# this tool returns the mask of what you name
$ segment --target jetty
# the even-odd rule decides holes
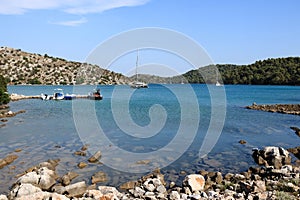
[[[10,96],[11,101],[16,101],[28,99],[41,99],[41,96],[39,95],[24,95],[20,94],[12,93]],[[75,95],[75,98],[78,99],[87,99],[88,97],[88,95]]]

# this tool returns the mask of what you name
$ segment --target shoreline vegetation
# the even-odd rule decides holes
[[[53,57],[46,54],[43,55],[25,52],[20,49],[16,49],[8,47],[0,47],[0,74],[5,78],[9,85],[33,85],[37,84],[44,85],[85,85],[89,84],[94,85],[100,84],[109,85],[128,84],[134,80],[134,77],[127,77],[120,73],[113,72],[96,65],[71,61],[68,61],[62,58]],[[140,81],[147,83],[199,83],[216,84],[216,77],[221,77],[218,81],[224,84],[271,85],[300,85],[300,57],[288,57],[286,58],[271,58],[264,60],[260,60],[248,65],[219,64],[202,67],[198,69],[192,70],[180,75],[171,77],[162,77],[151,75],[139,74]],[[219,72],[215,72],[217,68]]]
[[[293,164],[290,152],[294,153],[291,149],[286,150],[281,147],[269,146],[262,149],[253,149],[252,157],[257,164],[257,166],[250,167],[247,171],[235,174],[231,173],[223,174],[218,171],[214,172],[201,170],[195,173],[186,175],[181,185],[165,180],[163,175],[158,168],[151,173],[143,176],[138,180],[130,181],[121,184],[118,188],[110,186],[100,185],[107,180],[107,176],[105,172],[101,171],[97,172],[90,178],[90,182],[80,180],[77,173],[70,171],[63,175],[57,173],[56,168],[59,164],[60,160],[48,160],[26,170],[21,174],[16,175],[15,182],[7,193],[0,195],[0,200],[47,199],[55,199],[102,200],[151,199],[149,200],[164,199],[176,200],[185,199],[255,199],[297,199],[300,197],[299,192],[300,160],[296,160]],[[19,156],[16,154],[23,149],[18,149],[13,153],[8,155],[4,158],[0,160],[0,169],[12,164]],[[101,152],[98,151],[84,162],[79,163],[77,166],[82,169],[90,163],[97,163],[101,162]],[[87,156],[86,152],[88,145],[81,147],[80,156]]]

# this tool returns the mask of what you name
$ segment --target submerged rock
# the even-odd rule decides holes
[[[241,144],[245,144],[248,143],[244,140],[240,140],[239,143]]]
[[[0,159],[0,169],[7,165],[8,165],[15,161],[18,157],[17,155],[7,155],[9,156],[4,157],[6,158]]]
[[[80,162],[80,164],[79,162],[77,166],[81,169],[86,167],[88,165],[84,162]]]
[[[96,173],[91,177],[91,180],[93,184],[96,183],[109,181],[108,180],[106,173],[105,173],[101,171],[100,171]]]
[[[101,151],[97,151],[93,156],[88,159],[89,162],[94,163],[98,161],[99,161],[99,158],[100,160],[102,153],[101,155]]]

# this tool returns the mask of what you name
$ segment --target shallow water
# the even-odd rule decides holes
[[[223,100],[218,98],[222,92],[220,88],[208,87],[204,85],[150,85],[149,89],[134,90],[126,86],[100,86],[104,99],[100,101],[93,101],[82,99],[71,101],[44,101],[36,99],[18,101],[9,103],[12,111],[25,110],[27,111],[0,124],[7,124],[0,129],[0,159],[11,153],[20,156],[16,161],[0,170],[0,193],[7,192],[9,186],[16,180],[15,176],[30,167],[48,159],[61,159],[57,172],[61,175],[71,170],[81,175],[73,181],[86,180],[89,184],[91,175],[99,170],[107,173],[109,180],[101,184],[117,186],[126,181],[138,178],[145,171],[159,167],[166,176],[167,180],[178,181],[187,173],[194,173],[202,169],[225,172],[240,172],[255,164],[251,158],[252,148],[272,145],[281,146],[287,148],[299,146],[300,140],[289,127],[294,126],[300,126],[299,116],[248,110],[243,107],[254,103],[260,104],[283,103],[299,103],[300,97],[300,87],[290,86],[253,86],[231,85],[225,86],[226,98],[226,116],[224,126],[219,138],[213,138],[219,134],[213,132],[208,138],[216,143],[206,157],[200,158],[199,152],[212,120],[212,106],[216,106],[218,112]],[[86,161],[88,157],[77,156],[73,153],[80,149],[84,144],[89,144],[89,155],[100,149],[102,153],[101,163],[89,164],[85,169],[78,169],[77,164],[81,161]],[[9,93],[15,93],[27,95],[51,94],[55,86],[8,86]],[[87,94],[95,86],[61,86],[66,93]],[[242,145],[237,142],[242,139],[247,140],[246,144]],[[215,93],[217,102],[211,99],[211,93]],[[21,148],[22,152],[14,153],[16,148]],[[135,162],[143,160],[150,163]]]

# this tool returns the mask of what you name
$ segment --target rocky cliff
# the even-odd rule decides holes
[[[0,47],[0,75],[2,75],[8,80],[9,84],[49,84],[47,85],[72,84],[126,84],[130,82],[129,78],[121,74],[106,70],[96,65],[65,60],[65,59],[48,56],[47,54],[43,55],[24,52],[19,49],[15,49],[7,47]]]

